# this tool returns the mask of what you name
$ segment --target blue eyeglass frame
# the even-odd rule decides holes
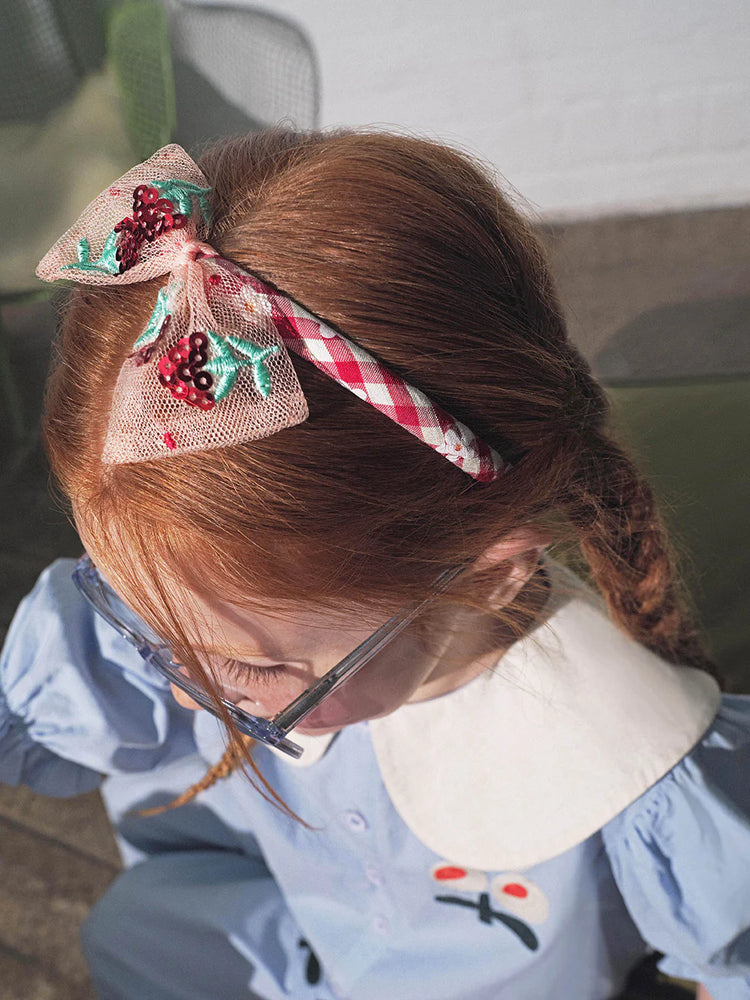
[[[466,567],[462,565],[445,570],[436,580],[429,595],[424,599],[400,610],[286,707],[271,719],[251,715],[227,699],[221,698],[221,702],[240,731],[258,741],[275,748],[296,759],[302,756],[303,748],[288,738],[288,734],[345,681],[354,675],[417,617]],[[220,718],[214,702],[207,693],[194,684],[181,673],[169,649],[151,630],[118,596],[100,575],[87,553],[76,564],[72,577],[77,588],[97,613],[137,650],[139,654],[171,683],[176,685],[205,710]]]

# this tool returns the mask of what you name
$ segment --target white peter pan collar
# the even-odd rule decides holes
[[[384,783],[396,810],[418,839],[440,856],[463,866],[485,870],[520,870],[564,852],[592,835],[669,771],[695,745],[711,723],[721,702],[717,682],[704,671],[668,664],[620,631],[610,620],[599,599],[562,567],[546,564],[553,587],[546,620],[509,649],[495,668],[455,691],[431,700],[408,705],[368,724]],[[324,754],[333,737],[295,737],[306,749],[297,766],[312,764]]]
[[[524,869],[559,855],[592,835],[668,772],[697,743],[711,723],[721,702],[717,682],[703,670],[669,665],[619,630],[610,620],[601,601],[572,574],[556,564],[545,563],[553,587],[545,620],[510,648],[495,667],[459,689],[431,700],[405,705],[390,715],[368,723],[384,784],[398,813],[418,839],[442,858],[465,867],[488,871]],[[292,768],[316,764],[335,737],[290,735],[305,750],[300,761],[278,754]]]
[[[404,706],[392,715],[369,723],[385,787],[401,817],[423,843],[444,858],[464,866],[484,870],[521,870],[560,854],[592,835],[669,771],[695,745],[711,723],[721,702],[717,681],[701,670],[670,665],[617,629],[596,597],[570,572],[547,563],[552,582],[552,604],[548,619],[511,647],[495,668],[446,696]]]

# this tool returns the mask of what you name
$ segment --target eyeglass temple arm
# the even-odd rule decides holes
[[[415,617],[465,569],[465,564],[445,571],[437,580],[430,595],[418,604],[408,607],[388,621],[285,709],[272,719],[273,723],[286,733],[297,725],[317,706],[324,696],[330,695],[346,678],[353,676],[375,656],[380,650],[413,621]]]

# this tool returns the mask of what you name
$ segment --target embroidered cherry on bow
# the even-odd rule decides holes
[[[186,215],[175,211],[174,203],[170,199],[161,197],[158,188],[143,184],[135,188],[133,195],[133,213],[115,225],[114,230],[118,235],[117,247],[115,256],[119,263],[119,272],[122,273],[137,264],[140,250],[144,242],[151,242],[162,234],[174,229],[182,228],[186,222]]]
[[[209,391],[213,385],[213,376],[203,368],[207,360],[208,339],[205,333],[198,331],[188,336],[182,337],[167,353],[158,360],[158,378],[160,383],[167,388],[173,397],[203,410],[210,410],[215,406],[214,395]]]

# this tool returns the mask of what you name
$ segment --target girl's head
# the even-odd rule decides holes
[[[287,622],[335,621],[359,634],[426,593],[442,570],[489,554],[479,571],[465,573],[447,595],[455,609],[462,605],[494,614],[512,566],[517,575],[520,555],[512,540],[525,531],[527,557],[544,540],[576,542],[616,621],[639,641],[673,661],[708,666],[684,612],[651,493],[607,428],[607,400],[570,342],[544,256],[529,226],[481,165],[459,152],[427,140],[374,132],[298,133],[276,130],[221,142],[198,161],[211,186],[213,221],[207,240],[220,254],[287,293],[420,389],[515,464],[491,484],[480,484],[303,360],[294,364],[311,413],[307,421],[258,441],[150,462],[104,466],[101,456],[114,382],[153,308],[162,281],[74,291],[63,322],[59,361],[50,379],[45,435],[54,471],[71,500],[82,535],[106,574],[200,673],[208,661],[193,656],[210,644],[190,630],[189,595],[209,595],[252,616],[279,616]],[[501,601],[504,634],[517,634],[530,624],[537,595],[525,586],[513,601]],[[423,621],[420,642],[432,633]]]

